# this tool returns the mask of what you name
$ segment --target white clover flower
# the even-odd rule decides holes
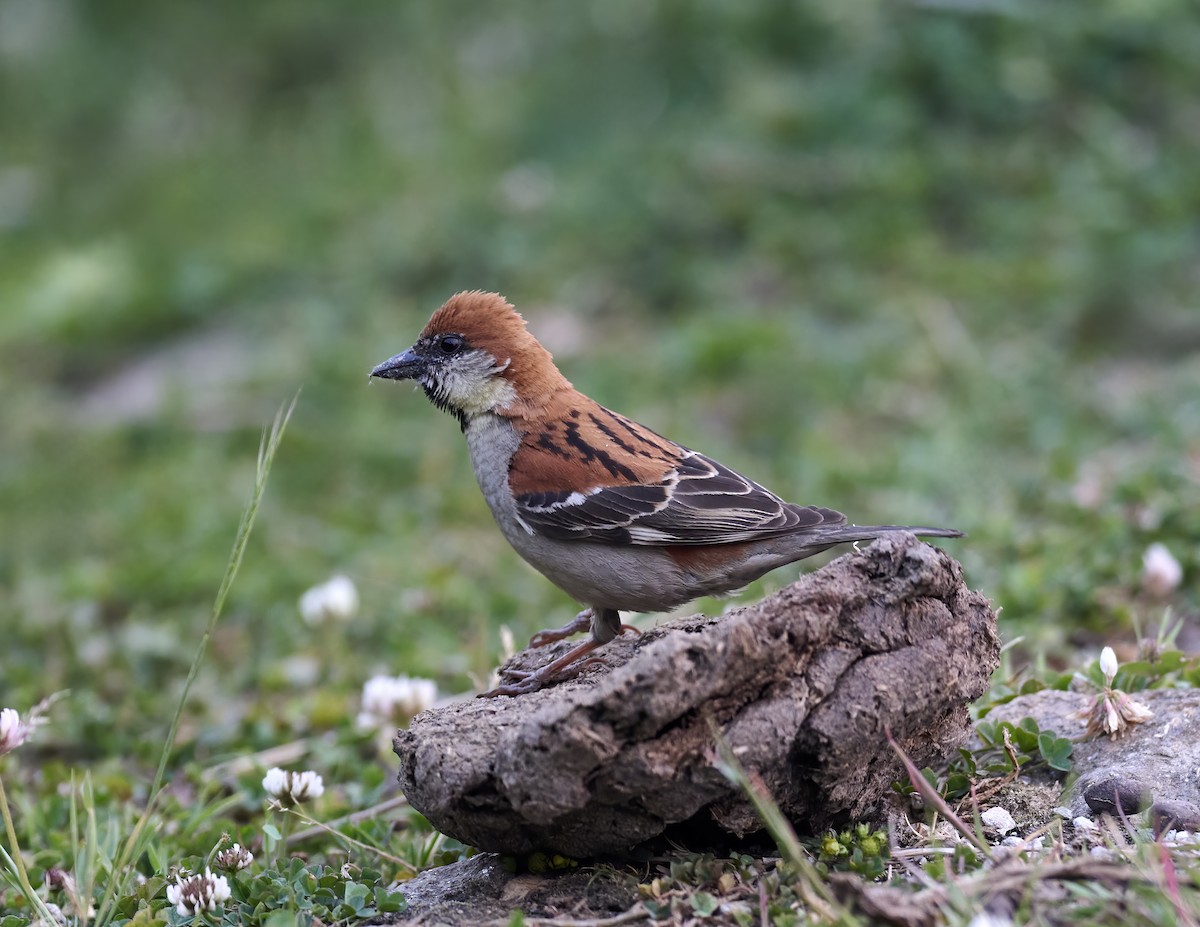
[[[305,771],[291,774],[292,779],[289,790],[292,799],[296,804],[320,797],[324,790],[322,777],[314,771]]]
[[[1114,699],[1116,706],[1117,720],[1114,724],[1110,712],[1110,722],[1108,732],[1111,737],[1122,732],[1129,726],[1146,722],[1153,717],[1153,712],[1149,707],[1118,690],[1114,690]]]
[[[363,687],[361,710],[356,722],[360,729],[369,730],[406,722],[435,703],[437,699],[437,686],[433,680],[409,677],[405,675],[395,676],[377,675],[367,680]]]
[[[215,856],[214,863],[219,869],[234,872],[248,868],[253,862],[254,858],[250,851],[243,847],[239,843],[235,843],[230,846],[219,851]]]
[[[1153,718],[1153,713],[1148,706],[1132,698],[1124,692],[1109,685],[1100,692],[1090,697],[1086,706],[1072,714],[1086,723],[1085,737],[1094,737],[1100,734],[1106,734],[1112,739],[1128,730],[1131,726],[1145,722]]]
[[[1094,737],[1103,733],[1114,739],[1134,725],[1146,722],[1153,717],[1153,713],[1148,706],[1132,698],[1121,690],[1113,687],[1113,681],[1119,669],[1119,664],[1113,648],[1107,646],[1102,649],[1099,664],[1105,679],[1103,688],[1091,695],[1086,706],[1072,715],[1084,721],[1086,726],[1085,736]],[[1085,680],[1084,685],[1095,690],[1093,684]]]
[[[966,927],[1013,927],[1013,920],[1002,913],[989,911],[988,909],[984,908],[974,915]]]
[[[1164,598],[1177,588],[1182,581],[1183,573],[1182,567],[1164,544],[1154,542],[1144,551],[1141,581],[1142,588],[1150,595],[1156,598]]]
[[[1121,717],[1114,699],[1105,698],[1103,701],[1104,717],[1101,723],[1103,731],[1112,737],[1121,730]]]
[[[6,755],[20,746],[27,740],[31,730],[27,724],[22,723],[19,712],[11,708],[0,709],[0,756]]]
[[[273,766],[264,777],[262,784],[267,793],[287,807],[314,799],[322,795],[324,790],[322,777],[314,771],[290,772]]]
[[[47,723],[49,711],[53,705],[67,694],[66,690],[52,694],[43,699],[30,709],[23,720],[17,710],[9,708],[0,709],[0,757],[5,755],[25,743],[38,728]]]
[[[1102,651],[1099,662],[1101,670],[1105,677],[1107,683],[1110,687],[1119,669],[1119,665],[1114,651],[1111,647],[1105,646]]]
[[[262,785],[265,791],[270,795],[274,797],[279,797],[287,788],[289,774],[284,770],[278,767],[273,767],[268,770],[262,781]]]
[[[358,609],[359,601],[357,590],[352,580],[345,575],[336,575],[326,582],[311,588],[304,592],[299,601],[299,608],[304,621],[312,626],[329,620],[347,621],[354,617]]]
[[[175,884],[168,885],[166,892],[169,904],[174,905],[181,916],[189,916],[205,911],[214,911],[217,905],[229,900],[231,893],[226,876],[214,876],[210,869],[206,868],[203,874],[177,876]]]
[[[29,927],[60,927],[67,924],[67,917],[60,906],[51,902],[44,902],[45,909],[52,919],[48,922],[45,917],[39,918],[31,923]]]

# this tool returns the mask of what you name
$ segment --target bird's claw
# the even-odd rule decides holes
[[[549,664],[533,671],[505,668],[500,671],[506,680],[494,688],[480,694],[478,698],[490,698],[502,696],[515,696],[530,693],[574,678],[587,667],[594,665],[609,666],[602,657],[591,657],[576,661],[568,666],[547,672],[554,664]]]
[[[505,681],[490,690],[480,694],[478,698],[492,698],[502,696],[516,696],[530,693],[574,677],[577,673],[577,669],[573,668],[569,672],[543,676],[539,671],[502,670],[505,677],[510,677],[512,681]],[[581,664],[578,669],[583,669]]]
[[[494,698],[502,696],[508,696],[512,697],[536,691],[541,688],[541,682],[533,678],[536,674],[532,673],[524,673],[519,680],[511,683],[503,683],[490,690],[479,694],[477,698]]]
[[[610,665],[601,657],[588,655],[604,644],[593,637],[539,668],[531,671],[506,668],[501,670],[501,675],[507,679],[495,688],[481,694],[480,697],[516,696],[535,691],[550,685],[576,677],[582,670],[593,665]],[[593,612],[590,608],[581,613],[570,623],[562,628],[540,632],[531,639],[531,647],[543,646],[582,630],[591,623]],[[618,624],[614,621],[619,633],[629,630],[637,634],[642,633],[631,626]]]

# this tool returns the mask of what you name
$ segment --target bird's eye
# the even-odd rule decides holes
[[[460,335],[449,334],[441,337],[438,341],[438,347],[442,354],[449,356],[458,353],[462,348],[464,344],[464,340]]]

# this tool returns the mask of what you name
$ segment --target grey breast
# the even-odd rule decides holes
[[[530,532],[519,517],[508,484],[508,468],[521,440],[511,422],[489,412],[470,419],[465,432],[475,477],[497,523],[510,545],[531,565],[575,599],[587,605],[631,611],[660,611],[690,600],[698,595],[685,575],[665,553],[648,547],[632,548],[586,541],[555,541]]]

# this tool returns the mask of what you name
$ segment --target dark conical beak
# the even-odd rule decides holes
[[[397,380],[418,378],[427,370],[427,362],[411,348],[399,354],[394,356],[374,367],[370,373],[370,377],[374,377]]]

